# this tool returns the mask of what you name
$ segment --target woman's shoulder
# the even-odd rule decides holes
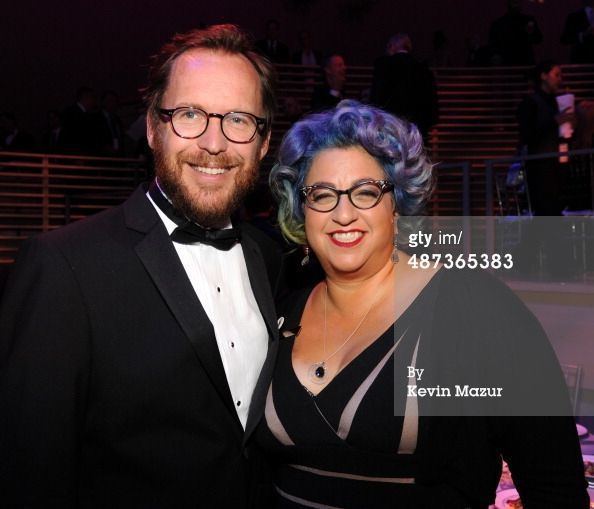
[[[535,348],[548,342],[544,331],[540,323],[533,313],[514,291],[495,275],[483,270],[465,270],[449,270],[443,273],[440,281],[434,310],[438,324],[456,324],[456,329],[463,328],[474,344],[497,344],[501,349],[517,350],[522,344],[526,349],[530,346]]]
[[[497,276],[485,270],[474,270],[468,269],[454,270],[442,268],[440,272],[443,273],[439,281],[439,294],[444,297],[460,300],[466,300],[468,304],[482,305],[487,304],[490,306],[508,305],[515,306],[522,302],[511,289]]]

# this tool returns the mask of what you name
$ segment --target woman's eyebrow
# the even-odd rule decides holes
[[[374,181],[378,180],[371,177],[364,177],[352,182],[350,187],[352,187],[365,182]],[[319,181],[309,185],[312,186],[323,186],[330,187],[334,189],[337,189],[334,184],[329,182],[324,181]],[[383,179],[378,179],[381,180]]]
[[[334,184],[329,182],[321,181],[319,181],[309,185],[312,186],[324,186],[328,187],[335,188]]]

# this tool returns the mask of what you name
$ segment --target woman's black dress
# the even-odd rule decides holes
[[[302,386],[293,369],[291,359],[294,335],[310,291],[304,292],[293,299],[285,320],[274,377],[268,392],[265,415],[257,431],[256,440],[274,468],[275,508],[347,508],[442,507],[446,508],[487,507],[493,500],[500,473],[502,453],[514,465],[525,497],[539,500],[538,486],[546,480],[523,483],[524,461],[538,459],[541,455],[531,450],[541,438],[552,435],[563,444],[542,455],[552,466],[535,465],[533,471],[555,476],[559,495],[571,503],[565,507],[583,507],[585,492],[577,442],[571,418],[539,419],[535,431],[527,432],[526,418],[465,417],[460,415],[445,417],[418,415],[425,402],[408,396],[409,386],[424,383],[409,377],[409,367],[422,367],[435,372],[438,364],[447,371],[452,361],[445,358],[451,348],[459,348],[458,339],[447,339],[446,348],[436,348],[435,337],[460,337],[469,326],[451,312],[460,305],[457,298],[468,284],[477,282],[476,275],[463,282],[441,269],[408,308],[388,330],[347,365],[315,396]],[[469,320],[483,322],[479,327],[489,326],[469,308],[461,311]],[[487,292],[502,285],[480,277],[478,281],[487,282]],[[521,314],[530,324],[534,320],[523,308]],[[442,335],[444,327],[454,329]],[[549,446],[540,442],[540,450]]]

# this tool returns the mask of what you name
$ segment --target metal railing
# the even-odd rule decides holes
[[[573,158],[579,156],[590,156],[589,168],[590,178],[590,209],[594,211],[594,148],[587,149],[583,149],[560,152],[543,153],[534,155],[521,155],[491,159],[485,160],[485,216],[494,216],[494,188],[496,171],[496,167],[505,165],[505,172],[510,164],[519,163],[523,168],[526,162],[544,160],[556,160],[561,157],[568,157],[570,161],[566,164],[571,164]]]
[[[138,184],[146,179],[144,160],[129,158],[94,157],[79,155],[45,154],[11,152],[0,152],[0,263],[10,263],[20,242],[29,236],[56,228],[122,202]]]

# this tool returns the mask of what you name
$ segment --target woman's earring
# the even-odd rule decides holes
[[[309,253],[310,250],[308,245],[305,245],[304,247],[304,251],[305,255],[301,262],[301,266],[303,267],[307,265],[308,264],[310,260]]]
[[[391,257],[391,261],[395,264],[399,262],[398,247],[397,238],[397,234],[394,235],[393,245],[393,249]]]

